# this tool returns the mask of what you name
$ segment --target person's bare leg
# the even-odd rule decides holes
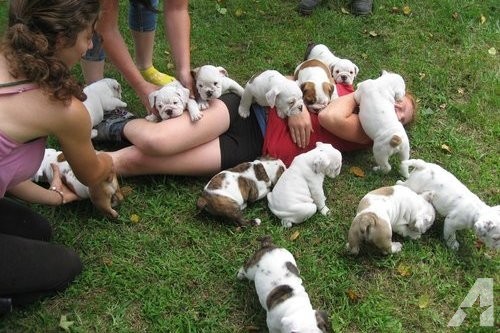
[[[199,121],[192,122],[188,112],[184,112],[181,116],[156,123],[150,122],[144,119],[135,119],[128,122],[124,128],[124,136],[135,146],[146,154],[154,156],[160,156],[173,155],[185,151],[215,139],[229,128],[229,112],[225,103],[217,99],[210,102],[209,108],[203,111],[203,116]]]
[[[147,69],[153,65],[153,49],[154,45],[155,31],[140,32],[131,30],[132,36],[134,40],[135,50],[135,59],[137,68],[141,71]]]
[[[130,146],[114,152],[109,152],[113,160],[115,170],[118,175],[123,176],[130,176],[152,174],[184,175],[191,176],[197,176],[212,175],[220,171],[221,165],[221,158],[220,151],[219,140],[218,138],[211,141],[184,152],[168,156],[152,156],[144,154],[136,146]]]
[[[84,80],[87,85],[91,83],[95,82],[104,78],[104,67],[105,63],[104,60],[100,61],[91,61],[83,59],[81,59],[80,62],[82,69]]]

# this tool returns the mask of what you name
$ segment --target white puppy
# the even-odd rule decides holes
[[[434,192],[425,192],[419,195],[410,189],[406,187],[398,185],[387,187],[383,187],[372,191],[365,195],[360,202],[357,209],[357,213],[351,225],[348,235],[348,242],[346,246],[349,252],[358,255],[361,243],[366,242],[372,243],[376,247],[384,254],[395,253],[401,251],[402,244],[398,242],[392,242],[392,234],[394,232],[404,237],[409,237],[412,239],[417,239],[432,226],[435,219],[435,211],[430,201]]]
[[[271,238],[267,236],[262,238],[259,250],[239,270],[237,276],[240,280],[246,278],[255,282],[255,288],[261,305],[267,312],[266,321],[269,333],[316,332],[326,333],[331,331],[330,322],[326,312],[313,309],[308,295],[304,287],[293,255],[284,248],[279,248],[273,244]]]
[[[279,117],[284,118],[288,116],[299,114],[301,112],[304,105],[302,92],[295,81],[288,79],[276,70],[267,70],[262,73],[251,78],[246,85],[239,106],[239,113],[241,117],[246,118],[250,115],[250,108],[252,103],[255,102],[262,106],[268,106],[272,107],[276,106],[277,113]]]
[[[121,86],[118,81],[110,78],[105,78],[88,85],[82,91],[87,95],[87,99],[83,103],[90,115],[92,126],[93,127],[100,123],[103,119],[104,112],[113,110],[119,107],[125,107],[128,105],[121,100]],[[97,135],[97,131],[93,129],[91,135],[92,139]]]
[[[301,154],[294,158],[289,168],[284,172],[271,192],[267,196],[269,209],[280,219],[283,227],[288,228],[294,224],[303,222],[314,214],[318,210],[324,215],[329,214],[329,209],[326,205],[326,199],[323,189],[323,183],[325,175],[331,178],[335,177],[340,173],[342,162],[342,154],[330,144],[324,144],[317,141],[316,148],[308,152]]]
[[[203,115],[200,110],[195,100],[189,97],[190,93],[189,89],[185,88],[179,81],[176,80],[169,83],[158,90],[151,93],[148,97],[151,108],[157,109],[158,115],[152,113],[146,116],[147,121],[155,122],[180,116],[186,108],[190,115],[191,121],[196,121],[202,118]]]
[[[443,235],[447,245],[456,251],[459,247],[459,243],[456,239],[456,231],[468,228],[474,228],[477,236],[488,246],[496,249],[500,249],[500,206],[490,207],[474,194],[451,173],[434,163],[429,163],[419,159],[412,159],[402,163],[405,168],[413,168],[405,182],[399,181],[397,183],[406,186],[418,193],[429,191],[433,191],[434,195],[432,199],[432,203],[438,213],[445,218]]]
[[[343,59],[338,57],[334,55],[326,45],[322,44],[312,44],[308,49],[306,53],[305,59],[316,59],[322,61],[326,65],[327,65],[335,82],[345,84],[352,85],[359,71],[358,66],[354,64],[351,60],[347,59]]]
[[[51,183],[53,179],[53,172],[51,166],[54,162],[59,168],[63,182],[79,197],[83,199],[86,198],[90,198],[90,195],[88,187],[84,185],[78,180],[73,172],[71,167],[68,162],[64,158],[62,152],[51,148],[46,148],[42,162],[39,169],[32,178],[33,181],[38,182],[44,182]],[[104,182],[105,190],[109,197],[105,199],[110,201],[112,207],[117,206],[119,202],[123,200],[123,197],[116,175],[115,175],[112,180]],[[118,215],[115,211],[116,216]]]
[[[208,108],[210,100],[219,98],[223,93],[232,92],[240,96],[242,96],[244,89],[234,80],[228,77],[228,73],[224,67],[216,67],[212,65],[204,65],[194,69],[191,72],[194,78],[197,90],[199,95],[198,104],[201,110]]]
[[[261,221],[258,219],[248,220],[243,217],[242,210],[246,208],[248,202],[254,202],[266,196],[277,181],[286,168],[283,162],[278,159],[263,159],[250,162],[245,162],[240,164],[233,168],[220,172],[211,179],[205,187],[202,194],[197,201],[197,208],[205,210],[212,214],[225,217],[232,221],[239,227],[250,225],[259,225]]]
[[[359,106],[359,119],[362,126],[367,135],[373,140],[373,154],[377,165],[373,169],[387,174],[391,169],[388,158],[397,152],[401,161],[408,160],[410,153],[410,146],[408,137],[404,128],[400,121],[399,121],[395,112],[395,103],[403,98],[405,94],[405,83],[402,77],[398,74],[382,71],[382,75],[379,78],[366,80],[360,83],[354,93],[354,97]],[[400,172],[403,176],[407,176],[405,169],[400,166]]]
[[[338,97],[335,84],[330,83],[333,81],[329,70],[323,62],[315,59],[311,59],[303,62],[297,66],[294,73],[294,77],[303,93],[303,101],[310,111],[317,113],[327,106],[331,100]]]

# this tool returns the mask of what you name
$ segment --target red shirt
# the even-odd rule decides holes
[[[287,119],[282,119],[278,117],[275,108],[271,108],[268,113],[266,132],[264,139],[262,154],[264,156],[270,156],[281,159],[288,168],[294,157],[300,154],[314,149],[318,141],[331,144],[337,149],[342,152],[364,149],[371,147],[371,144],[360,144],[344,140],[334,135],[322,127],[319,123],[318,114],[310,112],[311,122],[313,132],[311,133],[309,145],[304,148],[299,148],[292,140],[289,130]],[[351,85],[336,84],[337,91],[340,97],[355,91]]]

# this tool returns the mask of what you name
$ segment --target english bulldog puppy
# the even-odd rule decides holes
[[[323,311],[313,309],[308,295],[303,285],[296,262],[292,254],[284,248],[279,248],[273,244],[270,236],[260,238],[261,243],[260,247],[252,257],[239,270],[237,275],[238,279],[246,278],[254,282],[256,291],[261,305],[267,312],[266,321],[269,332],[274,333],[310,332],[325,333],[331,331],[331,325],[327,313]]]
[[[51,183],[53,179],[53,172],[51,166],[52,163],[56,163],[60,171],[63,182],[79,197],[83,199],[91,198],[88,187],[82,184],[75,176],[69,163],[65,160],[62,152],[51,148],[46,148],[42,162],[39,169],[31,179],[35,182],[42,182]],[[115,173],[112,178],[107,181],[103,182],[104,190],[108,197],[105,199],[111,203],[111,207],[115,207],[123,200],[123,196]],[[118,216],[118,212],[114,211],[113,216],[114,217]]]
[[[361,200],[358,206],[356,215],[351,225],[348,235],[348,242],[346,245],[347,250],[352,254],[358,255],[362,242],[371,243],[384,254],[395,253],[401,251],[402,244],[398,242],[392,242],[392,234],[394,232],[404,237],[409,237],[412,239],[419,239],[423,233],[427,231],[432,225],[435,219],[435,212],[434,208],[430,202],[434,192],[425,192],[420,195],[408,188],[400,185],[395,185],[380,188],[372,191],[365,195]]]
[[[245,86],[238,110],[241,117],[246,118],[250,115],[250,108],[253,101],[262,106],[276,107],[277,113],[280,118],[284,118],[288,116],[299,114],[304,106],[303,97],[303,93],[295,81],[288,79],[276,70],[267,70],[262,73],[252,77]]]
[[[191,73],[194,79],[199,97],[197,102],[201,110],[207,109],[209,105],[209,100],[215,99],[219,98],[223,93],[232,92],[240,96],[242,96],[244,89],[234,80],[228,77],[228,73],[225,68],[211,65],[203,65],[203,66],[192,69]]]
[[[119,107],[125,107],[128,105],[121,100],[121,85],[114,79],[108,78],[104,78],[89,85],[82,89],[85,94],[86,94],[87,98],[83,103],[90,115],[92,127],[96,126],[98,124],[103,120],[104,112],[107,111],[111,111]],[[91,138],[94,138],[97,134],[96,130],[92,128]]]
[[[395,112],[395,103],[403,98],[405,94],[405,83],[402,77],[395,73],[390,73],[382,70],[382,74],[379,78],[366,80],[358,84],[357,88],[354,93],[354,98],[359,106],[359,119],[362,126],[367,135],[373,140],[373,154],[377,165],[373,169],[387,174],[391,169],[389,162],[390,155],[397,153],[401,161],[409,160],[410,146],[408,136],[401,122],[399,121]],[[401,166],[399,171],[403,176],[407,176],[407,170]]]
[[[159,114],[152,113],[146,116],[147,121],[156,122],[180,116],[186,108],[190,115],[191,121],[196,121],[202,118],[203,115],[199,108],[197,103],[194,99],[190,98],[190,91],[182,85],[179,81],[176,80],[171,82],[159,89],[149,94],[148,98],[151,108],[154,108]]]
[[[352,85],[355,79],[359,72],[358,66],[348,59],[340,58],[334,55],[326,45],[322,44],[310,44],[306,52],[305,60],[314,59],[320,60],[326,65],[327,65],[335,82],[343,84]]]
[[[469,228],[473,228],[476,234],[489,248],[500,249],[500,205],[492,207],[483,202],[478,196],[473,193],[451,173],[436,164],[427,162],[420,159],[412,159],[401,163],[407,169],[412,169],[408,177],[405,181],[398,181],[398,184],[406,186],[418,193],[422,193],[426,191],[432,191],[434,194],[431,201],[436,210],[441,216],[445,217],[443,235],[446,243],[451,249],[456,250],[460,247],[456,237],[456,231]]]
[[[335,85],[331,83],[333,80],[330,71],[324,63],[315,59],[311,59],[303,62],[297,66],[294,72],[294,77],[303,93],[303,100],[307,108],[311,111],[317,113],[327,106],[332,99],[338,97]]]
[[[308,152],[303,153],[295,157],[290,166],[282,175],[271,192],[267,195],[268,205],[273,214],[280,218],[282,226],[289,229],[294,224],[301,223],[312,216],[318,210],[324,215],[329,214],[329,209],[326,205],[326,198],[323,189],[323,183],[325,175],[331,178],[335,177],[340,173],[342,162],[342,154],[330,144],[325,144],[317,141],[316,148]]]
[[[206,211],[214,215],[225,217],[234,223],[237,227],[242,227],[250,225],[258,225],[262,222],[258,218],[250,220],[244,218],[242,212],[246,207],[248,202],[254,202],[264,197],[272,188],[286,168],[283,162],[278,159],[267,159],[263,158],[252,162],[245,162],[227,170],[222,171],[213,177],[207,184],[197,202],[198,209]]]

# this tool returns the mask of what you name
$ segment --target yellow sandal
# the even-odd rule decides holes
[[[145,80],[156,85],[162,86],[174,81],[175,79],[174,77],[160,72],[153,66],[150,67],[144,70],[140,71],[141,75],[143,76]]]

